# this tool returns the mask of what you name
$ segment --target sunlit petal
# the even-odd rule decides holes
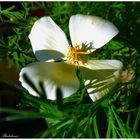
[[[90,60],[86,62],[88,63],[84,65],[86,66],[84,67],[90,68],[88,69],[98,70],[105,69],[107,70],[112,69],[110,70],[114,69],[116,70],[117,69],[121,69],[123,66],[122,62],[118,60]]]
[[[81,45],[83,43],[88,44],[91,48],[92,46],[92,50],[94,50],[101,47],[111,40],[118,32],[118,29],[110,22],[99,17],[93,16],[89,16],[79,14],[72,16],[70,19],[69,27],[70,31],[70,34],[73,46],[77,45]]]
[[[26,82],[23,77],[23,74],[26,73],[27,75],[37,88],[39,92],[40,91],[39,82],[42,81],[45,89],[46,95],[48,99],[55,100],[56,98],[56,92],[58,88],[62,92],[62,96],[63,98],[67,97],[71,95],[77,91],[79,87],[79,82],[76,75],[74,66],[63,63],[47,62],[49,63],[44,62],[40,62],[38,63],[34,63],[22,69],[20,75],[20,79],[21,83],[25,89],[26,88],[32,95],[38,96],[38,93],[34,92],[31,88]]]
[[[121,70],[122,68],[122,63],[120,61],[116,60],[91,60],[93,61],[89,61],[89,65],[86,65],[86,67],[82,67],[80,68],[85,84],[86,87],[89,95],[92,100],[95,101],[99,99],[108,93],[117,83],[119,79]]]
[[[29,36],[32,46],[34,52],[37,58],[41,61],[46,61],[51,59],[55,60],[59,60],[63,58],[61,57],[64,57],[64,53],[66,53],[68,45],[68,42],[64,32],[62,31],[50,17],[43,17],[35,22],[32,28],[31,32]]]

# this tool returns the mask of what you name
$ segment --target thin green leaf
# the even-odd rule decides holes
[[[46,114],[44,113],[36,112],[26,111],[16,110],[14,109],[0,108],[0,112],[11,113],[15,115],[11,115],[9,116],[4,118],[4,121],[11,121],[20,119],[24,119],[27,118],[25,119],[30,118],[41,118],[46,117]]]
[[[106,136],[106,138],[111,138],[111,121],[108,121],[108,126]],[[109,118],[109,120],[110,120],[110,119]]]
[[[99,133],[97,123],[97,118],[96,114],[93,118],[93,127],[96,139],[97,138],[101,137],[99,135]]]
[[[130,135],[129,134],[126,129],[124,124],[118,115],[117,115],[112,106],[111,105],[112,112],[114,115],[120,129],[120,131],[123,139],[124,138],[128,137],[128,138],[132,136]]]
[[[133,127],[133,131],[137,134],[138,127],[140,124],[140,108],[139,106],[137,114]]]

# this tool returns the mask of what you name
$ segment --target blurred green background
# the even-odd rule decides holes
[[[140,18],[140,2],[82,2],[77,2],[0,2],[0,107],[8,108],[8,110],[1,110],[0,121],[1,125],[0,127],[1,137],[4,133],[18,135],[18,137],[58,137],[62,138],[64,137],[81,138],[85,137],[90,138],[106,137],[107,138],[139,138],[140,128],[139,130],[140,120],[140,110],[139,106],[140,88]],[[16,90],[16,85],[20,85],[18,78],[18,76],[20,69],[30,63],[37,61],[32,51],[31,45],[29,40],[28,35],[34,22],[42,16],[50,16],[65,32],[69,38],[68,25],[70,16],[78,13],[88,15],[96,15],[108,20],[115,24],[119,30],[119,34],[115,38],[97,52],[96,59],[117,59],[122,61],[124,65],[123,69],[126,80],[121,83],[111,98],[106,98],[98,103],[92,103],[90,102],[83,104],[72,111],[65,108],[63,111],[57,110],[54,118],[52,117],[53,113],[49,115],[52,120],[50,127],[46,125],[44,114],[36,114],[35,116],[43,115],[40,117],[35,117],[31,120],[33,114],[27,114],[26,119],[23,117],[19,119],[17,116],[25,114],[25,112],[21,112],[18,114],[15,110],[11,113],[18,115],[10,122],[5,119],[9,114],[3,112],[10,112],[9,108],[19,110],[29,111],[30,110],[34,111],[34,106],[36,111],[46,113],[45,109],[40,108],[49,105],[58,106],[55,104],[57,103],[46,101],[44,105],[44,100],[38,101],[32,97],[24,97],[23,103],[21,100],[21,94]],[[83,107],[85,111],[93,107],[93,112],[84,112],[80,117],[76,117],[81,108],[79,107]],[[70,99],[64,101],[64,105],[76,104],[79,98],[75,98],[75,102]],[[67,117],[62,119],[64,115],[63,113],[69,113],[73,119]],[[35,102],[39,102],[41,105],[37,106]],[[50,109],[54,111],[52,106],[51,106]],[[55,130],[59,125],[59,129]],[[49,127],[49,131],[45,128]],[[54,120],[59,120],[59,123]],[[15,130],[12,130],[14,126]]]

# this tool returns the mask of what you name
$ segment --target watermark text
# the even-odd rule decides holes
[[[3,133],[1,136],[1,138],[17,138],[19,136],[12,134]]]

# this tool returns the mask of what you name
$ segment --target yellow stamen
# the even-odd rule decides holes
[[[84,56],[82,55],[90,54],[93,52],[85,52],[80,49],[78,45],[74,46],[76,47],[72,47],[70,46],[68,47],[68,51],[65,56],[68,60],[68,61],[70,64],[74,64],[81,65],[82,63],[82,65],[86,63],[86,60]]]

